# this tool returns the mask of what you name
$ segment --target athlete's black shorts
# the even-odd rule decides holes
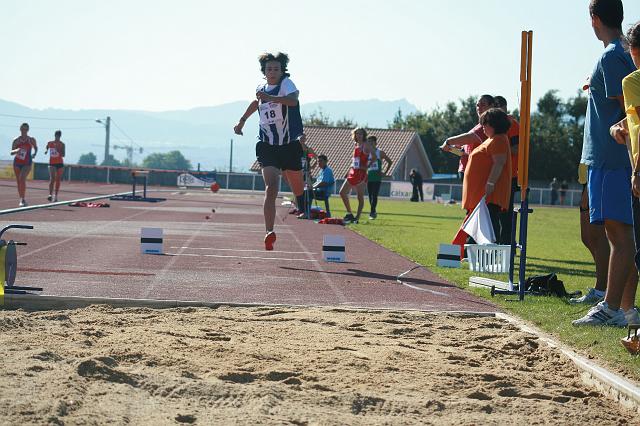
[[[59,169],[64,167],[64,164],[62,163],[59,163],[55,164],[49,164],[50,167],[53,167]]]
[[[275,167],[281,170],[288,170],[297,171],[302,170],[302,162],[303,152],[301,144],[297,141],[295,141],[288,144],[282,145],[271,145],[265,142],[258,142],[256,145],[256,152],[257,160],[261,168],[270,167]]]

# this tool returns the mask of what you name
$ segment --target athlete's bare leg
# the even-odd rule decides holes
[[[24,192],[22,188],[21,178],[20,177],[21,173],[21,169],[17,167],[14,167],[14,173],[16,178],[17,188],[20,200],[24,198]]]
[[[282,172],[284,177],[289,185],[294,195],[297,197],[302,195],[304,191],[304,176],[302,170],[295,171],[291,170],[286,170]]]
[[[356,186],[356,190],[358,202],[358,207],[357,211],[356,220],[359,220],[364,206],[364,194],[365,190],[366,182],[362,182]]]
[[[340,196],[345,206],[347,213],[352,214],[349,197],[352,187],[349,183],[349,182],[345,180],[340,190]]]
[[[22,197],[20,198],[24,199],[26,195],[26,183],[27,177],[31,170],[32,166],[33,165],[27,165],[22,168],[20,173],[20,177],[22,188]]]
[[[64,172],[64,168],[63,167],[56,169],[55,193],[56,197],[57,197],[60,188],[62,177]]]
[[[262,173],[265,185],[265,193],[263,207],[266,231],[269,232],[273,231],[274,227],[276,211],[275,203],[278,193],[278,182],[279,170],[274,167],[270,166],[262,168]]]
[[[56,178],[56,168],[52,166],[49,166],[49,173],[50,177],[49,184],[49,195],[51,195],[53,194],[54,186]]]

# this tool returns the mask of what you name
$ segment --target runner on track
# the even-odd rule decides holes
[[[18,192],[20,200],[19,203],[19,207],[23,207],[27,205],[25,198],[26,188],[26,179],[31,170],[33,161],[38,149],[35,138],[28,136],[29,127],[29,123],[23,123],[20,127],[21,135],[14,140],[12,144],[12,149],[10,155],[15,156],[13,164],[16,179]],[[33,154],[30,153],[33,148]]]
[[[58,129],[55,133],[55,140],[47,143],[45,151],[45,155],[50,154],[49,167],[49,172],[50,176],[48,201],[57,202],[58,194],[61,182],[61,178],[64,170],[65,144],[60,140],[62,132]]]
[[[289,59],[285,53],[264,53],[259,58],[260,67],[266,81],[256,89],[256,100],[252,101],[234,129],[235,133],[241,135],[246,120],[255,112],[259,110],[260,120],[258,142],[256,146],[256,154],[265,184],[265,195],[263,204],[266,232],[264,240],[266,250],[272,250],[276,239],[274,228],[276,212],[275,204],[278,193],[278,175],[282,173],[296,197],[298,209],[305,212],[304,195],[304,183],[301,160],[303,152],[299,139],[304,134],[298,98],[299,92],[286,71]]]

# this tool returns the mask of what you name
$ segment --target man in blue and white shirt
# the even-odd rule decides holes
[[[256,100],[252,101],[234,129],[235,133],[241,135],[244,124],[253,113],[259,112],[260,120],[258,141],[256,145],[256,156],[261,169],[265,185],[264,212],[266,232],[264,241],[266,250],[272,250],[276,239],[274,228],[276,212],[275,202],[278,194],[278,176],[282,173],[297,199],[299,210],[304,211],[304,181],[301,160],[303,153],[299,139],[304,134],[298,98],[299,92],[286,71],[289,59],[285,53],[265,53],[258,58],[266,83],[259,86],[256,91]]]

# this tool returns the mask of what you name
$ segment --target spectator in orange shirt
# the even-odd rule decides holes
[[[511,184],[511,153],[509,140],[507,135],[511,122],[505,112],[497,108],[492,108],[481,114],[480,123],[488,139],[475,149],[469,157],[463,183],[463,194],[462,207],[470,213],[485,195],[488,208],[496,237],[501,236],[500,212],[508,208]]]
[[[494,96],[495,107],[501,109],[508,115],[511,125],[507,133],[509,139],[511,152],[511,172],[512,176],[510,198],[508,209],[501,213],[500,219],[501,223],[501,235],[497,237],[498,243],[506,245],[511,244],[512,238],[513,206],[514,202],[515,192],[519,191],[518,182],[518,157],[519,135],[520,126],[518,122],[513,116],[508,113],[507,102],[505,98],[501,96]]]

